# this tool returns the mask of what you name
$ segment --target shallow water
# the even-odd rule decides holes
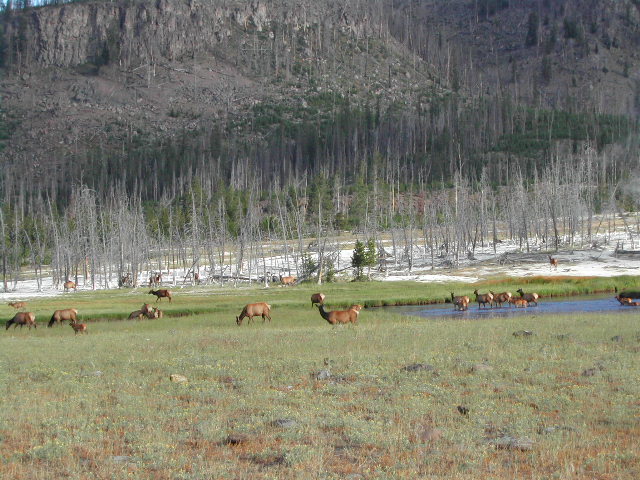
[[[633,314],[640,315],[640,307],[624,307],[612,296],[590,296],[569,297],[554,299],[540,299],[538,306],[531,306],[524,308],[519,308],[507,306],[491,308],[478,308],[477,303],[471,303],[467,311],[456,311],[452,304],[443,304],[423,306],[412,306],[380,307],[386,311],[415,316],[435,318],[461,318],[465,319],[496,318],[530,314],[559,314],[582,313],[608,313]]]

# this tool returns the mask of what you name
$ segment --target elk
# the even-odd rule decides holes
[[[286,276],[284,277],[280,276],[280,281],[283,286],[289,286],[294,285],[297,279],[293,276]]]
[[[165,289],[160,289],[158,290],[150,290],[148,294],[152,294],[156,296],[157,297],[156,302],[162,298],[168,298],[170,303],[172,299],[172,297],[171,293],[169,290]]]
[[[323,303],[319,307],[320,314],[326,321],[332,325],[352,323],[354,324],[357,322],[360,310],[363,308],[361,305],[352,305],[348,310],[338,311],[331,311],[327,312],[325,308]]]
[[[494,298],[494,302],[495,304],[500,306],[501,308],[504,303],[510,303],[511,298],[513,297],[512,293],[507,291],[496,294],[494,292],[490,291]]]
[[[634,301],[629,297],[623,297],[619,295],[615,297],[619,302],[621,305],[626,306],[640,306],[640,302]]]
[[[460,310],[460,311],[468,309],[468,305],[470,300],[468,296],[454,296],[454,292],[451,292],[451,299],[455,310]]]
[[[317,304],[323,304],[326,297],[323,293],[316,293],[311,295],[311,303],[312,307]]]
[[[153,311],[152,314],[147,314],[148,318],[152,318],[156,319],[163,318],[163,310],[162,312],[159,308],[153,307]]]
[[[70,320],[69,324],[73,329],[76,336],[79,332],[82,333],[88,334],[87,328],[87,324],[83,323],[78,323],[74,320]]]
[[[558,260],[550,255],[548,255],[550,265],[550,269],[554,267],[557,271],[558,264]]]
[[[75,282],[68,280],[66,281],[65,281],[63,285],[65,293],[66,292],[67,292],[71,289],[73,289],[75,291],[77,291],[77,286]]]
[[[21,328],[26,324],[31,330],[31,326],[37,329],[37,325],[35,319],[35,315],[31,312],[18,312],[15,316],[6,323],[6,331],[14,323],[14,330],[19,324]]]
[[[477,289],[473,292],[476,296],[476,301],[478,304],[480,309],[483,304],[486,307],[487,302],[492,309],[493,306],[493,296],[491,293],[483,294],[479,294]]]
[[[524,293],[522,289],[521,288],[516,291],[520,294],[520,295],[522,299],[526,300],[528,304],[533,303],[537,306],[537,301],[540,297],[540,295],[536,293]]]
[[[154,275],[152,274],[149,278],[149,285],[150,287],[160,285],[162,281],[162,273],[158,273],[160,274]]]
[[[135,319],[142,320],[142,318],[146,315],[148,315],[142,310],[138,310],[131,312],[128,318],[130,320]]]
[[[511,297],[513,298],[509,299],[509,303],[513,304],[516,308],[524,308],[528,306],[528,301],[521,297]]]
[[[17,310],[24,308],[27,306],[27,302],[21,301],[23,302],[8,302],[8,305],[16,309]]]
[[[241,325],[244,318],[247,317],[249,318],[248,323],[252,322],[254,316],[262,316],[264,324],[266,318],[271,322],[270,311],[271,306],[264,302],[259,302],[245,305],[240,315],[236,317],[236,321],[237,325]]]
[[[78,313],[77,309],[72,308],[70,309],[63,309],[54,311],[54,312],[47,326],[51,327],[55,324],[61,323],[64,321],[71,321],[76,322]]]

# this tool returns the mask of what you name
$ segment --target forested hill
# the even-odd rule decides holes
[[[79,185],[86,185],[100,196],[121,194],[166,207],[197,185],[208,196],[227,190],[254,191],[257,198],[286,186],[302,196],[319,181],[347,195],[364,184],[399,189],[449,183],[457,173],[472,182],[482,178],[496,185],[508,184],[515,174],[534,177],[555,159],[578,160],[585,152],[605,159],[603,179],[614,184],[637,163],[635,136],[640,105],[640,3],[636,0],[384,0],[252,1],[228,0],[84,1],[32,7],[24,0],[3,9],[0,39],[1,84],[0,152],[3,203],[29,210],[49,201],[62,211]]]

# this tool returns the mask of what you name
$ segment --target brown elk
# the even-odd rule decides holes
[[[494,292],[490,291],[490,292],[494,297],[494,302],[495,304],[500,306],[501,308],[504,303],[509,303],[512,297],[513,297],[512,293],[507,291],[496,294]]]
[[[172,295],[170,291],[166,289],[161,289],[157,290],[151,290],[147,293],[149,294],[153,294],[157,297],[156,302],[162,298],[168,298],[170,303],[172,300]]]
[[[129,316],[128,317],[129,320],[132,320],[137,318],[138,320],[142,320],[143,317],[147,315],[143,310],[138,310],[131,312]]]
[[[79,333],[83,333],[88,334],[87,325],[88,324],[82,323],[77,323],[76,321],[72,320],[68,323],[73,329],[76,335]]]
[[[467,310],[470,300],[468,296],[455,296],[453,292],[451,292],[451,299],[455,310]]]
[[[493,305],[493,296],[491,293],[483,294],[479,294],[477,289],[473,292],[476,296],[476,301],[478,304],[480,309],[483,304],[486,309],[486,304],[488,304],[492,309]]]
[[[297,279],[296,277],[292,276],[286,276],[284,277],[280,276],[280,281],[283,286],[289,286],[294,285]]]
[[[554,267],[557,271],[558,263],[558,262],[557,258],[553,258],[552,256],[548,255],[550,265],[550,269]]]
[[[61,323],[64,321],[71,321],[76,322],[78,313],[77,309],[72,308],[70,309],[63,309],[54,311],[54,312],[47,326],[51,327],[55,324]]]
[[[163,318],[163,310],[162,312],[159,308],[153,307],[153,311],[151,314],[147,315],[149,319],[150,318],[157,319]]]
[[[149,278],[149,285],[150,287],[160,285],[162,281],[162,273],[160,273],[156,275],[151,275]]]
[[[73,289],[75,291],[77,291],[77,286],[75,282],[68,280],[66,281],[65,281],[63,285],[65,293],[66,292],[67,292],[71,289]]]
[[[640,306],[640,302],[634,301],[629,297],[623,297],[619,295],[615,297],[619,302],[621,305],[626,306]]]
[[[14,330],[19,324],[21,328],[26,324],[31,330],[31,326],[37,329],[37,325],[35,319],[35,315],[31,312],[18,312],[15,316],[6,323],[6,331],[14,323]]]
[[[358,319],[360,310],[363,308],[362,305],[352,305],[348,310],[338,311],[331,311],[327,312],[325,308],[323,303],[319,307],[320,314],[326,321],[332,325],[352,323],[355,324]]]
[[[24,308],[27,306],[27,302],[21,301],[23,302],[8,302],[8,305],[16,309],[17,310]]]
[[[245,305],[240,315],[236,317],[236,321],[237,325],[241,325],[244,318],[247,317],[249,318],[248,323],[252,322],[254,316],[261,316],[264,324],[266,318],[271,322],[270,311],[271,306],[264,302],[259,302]]]
[[[522,289],[521,288],[516,291],[520,294],[520,295],[522,299],[527,300],[528,304],[535,303],[536,307],[538,305],[537,301],[540,297],[540,295],[536,293],[524,293]]]
[[[509,303],[513,304],[516,308],[524,308],[528,306],[528,301],[521,297],[512,297],[509,301]]]
[[[311,295],[311,301],[312,307],[317,304],[323,304],[326,297],[323,293],[316,293]]]

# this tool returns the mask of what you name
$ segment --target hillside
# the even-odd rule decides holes
[[[348,183],[382,178],[385,182],[426,183],[451,178],[457,169],[477,178],[485,168],[492,180],[503,183],[515,167],[529,171],[542,167],[556,155],[572,155],[592,146],[600,152],[619,141],[624,145],[640,110],[640,75],[638,59],[638,3],[632,0],[528,1],[485,0],[364,2],[335,1],[223,2],[80,2],[3,12],[2,58],[2,111],[4,195],[48,192],[62,207],[71,195],[71,183],[85,183],[98,190],[123,189],[154,201],[182,194],[196,176],[211,188],[222,183],[238,189],[307,183],[310,175],[337,178]],[[633,155],[618,151],[619,162],[624,166]],[[17,178],[30,178],[25,186]]]

